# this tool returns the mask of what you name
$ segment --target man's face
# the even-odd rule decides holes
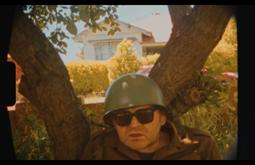
[[[154,151],[154,148],[157,148],[157,145],[159,145],[159,140],[160,130],[161,126],[165,124],[166,120],[166,117],[158,110],[152,109],[151,106],[145,105],[146,106],[141,106],[133,108],[126,110],[122,110],[116,113],[115,116],[117,115],[118,117],[113,118],[113,122],[120,140],[124,144],[132,149],[142,152],[150,151]],[[136,115],[131,118],[131,121],[129,125],[125,124],[126,116],[128,114],[133,114],[136,113]],[[139,121],[139,118],[142,118],[141,121]],[[135,116],[138,116],[138,120],[137,117]],[[124,120],[124,125],[123,123]]]

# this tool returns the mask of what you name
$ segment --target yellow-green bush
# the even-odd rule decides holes
[[[188,112],[180,118],[181,123],[190,127],[193,127],[201,129],[209,133],[213,136],[216,141],[222,155],[223,156],[228,150],[231,145],[235,144],[237,135],[237,129],[238,125],[237,118],[237,101],[238,103],[237,94],[237,79],[227,79],[223,81],[216,77],[221,77],[223,72],[233,72],[237,73],[237,34],[236,23],[234,18],[232,18],[227,26],[225,31],[221,40],[215,48],[211,53],[206,61],[204,70],[207,76],[203,77],[203,81],[205,85],[201,92],[205,94],[207,99],[206,102],[193,108]],[[207,88],[210,88],[213,87],[213,90],[207,90]],[[207,81],[206,77],[211,79],[211,81]]]
[[[235,144],[237,136],[237,127],[238,129],[237,122],[237,80],[231,80],[224,90],[220,91],[214,91],[218,93],[218,97],[213,99],[216,100],[213,102],[210,100],[204,103],[193,108],[188,112],[180,118],[181,123],[190,127],[198,128],[207,132],[214,138],[222,155],[223,156],[233,144]],[[209,97],[211,96],[206,96]]]
[[[14,121],[13,122],[15,123],[12,127],[13,142],[16,158],[16,159],[21,160],[50,160],[54,159],[53,151],[51,150],[50,145],[49,137],[44,123],[39,117],[39,115],[35,109],[31,106],[25,98],[26,101],[25,105],[25,109],[19,109],[15,111],[11,112],[16,116]]]
[[[148,65],[155,64],[158,59],[160,55],[161,54],[156,53],[155,54],[149,55],[147,55],[144,57],[139,58],[139,59],[144,67],[145,64],[146,65]]]
[[[111,81],[122,75],[126,73],[135,72],[142,66],[141,62],[138,59],[132,47],[133,46],[132,41],[125,39],[118,45],[115,55],[108,61],[109,77],[110,81]]]
[[[222,38],[215,48],[214,49],[209,56],[207,62],[206,60],[205,66],[208,70],[208,73],[213,75],[214,76],[221,73],[226,71],[231,72],[237,72],[237,31],[235,17],[231,18],[227,26]]]
[[[67,65],[68,72],[75,91],[77,95],[85,95],[93,92],[98,93],[104,92],[108,86],[109,85],[108,74],[108,70],[106,66],[103,62],[93,61],[89,61],[91,62],[81,60],[78,62],[72,63]]]

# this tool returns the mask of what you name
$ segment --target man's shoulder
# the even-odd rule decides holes
[[[192,128],[186,127],[186,130],[188,134],[192,137],[205,138],[212,138],[212,136],[208,133],[202,130],[196,128]]]
[[[81,157],[81,159],[90,159],[88,160],[97,159],[102,159],[102,155],[103,151],[106,146],[106,145],[110,145],[112,144],[111,135],[113,131],[110,129],[100,129],[94,132],[93,132],[88,143],[85,148]]]
[[[92,133],[90,140],[92,142],[93,142],[106,141],[104,140],[108,141],[112,139],[114,137],[115,133],[114,129],[112,128],[105,127],[105,128],[98,130],[97,131]]]
[[[195,128],[192,128],[184,126],[184,130],[181,137],[182,140],[189,139],[192,141],[194,141],[200,143],[202,145],[208,146],[209,145],[213,145],[215,144],[215,140],[214,139],[210,134],[205,131]]]
[[[202,130],[195,128],[191,128],[187,127],[186,129],[186,133],[188,137],[191,141],[199,144],[199,149],[204,160],[205,159],[221,159],[221,158],[216,142],[212,136],[208,133]],[[185,139],[186,138],[182,139],[185,140]]]
[[[210,140],[211,136],[209,133],[208,133],[200,129],[188,127],[184,125],[180,124],[175,124],[176,130],[177,128],[178,135],[182,138],[184,138],[188,136],[188,137],[193,138],[209,138]]]

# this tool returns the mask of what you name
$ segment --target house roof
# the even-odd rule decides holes
[[[169,40],[172,28],[172,24],[169,12],[155,12],[157,13],[153,13],[144,17],[131,22],[131,24],[139,27],[148,31],[151,31],[155,38],[156,42],[166,42]]]
[[[130,24],[120,20],[116,20],[116,22],[120,25],[125,25],[129,27],[132,27],[133,29],[134,30],[140,32],[145,35],[149,37],[153,37],[153,36],[152,32],[149,31],[141,28],[137,26]],[[92,31],[91,28],[88,28],[78,34],[73,38],[75,42],[83,42],[83,38],[86,36]],[[103,22],[102,20],[99,24],[103,23]]]

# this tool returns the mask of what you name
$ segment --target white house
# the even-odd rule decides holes
[[[116,21],[119,25],[120,30],[121,28],[121,32],[117,32],[112,36],[107,35],[107,31],[103,31],[103,32],[98,31],[95,33],[92,32],[92,29],[87,29],[83,31],[76,36],[74,37],[74,41],[77,42],[81,43],[85,46],[83,51],[85,59],[90,60],[106,60],[110,58],[115,52],[118,44],[119,43],[125,38],[133,41],[134,49],[137,55],[141,57],[142,56],[149,53],[154,53],[159,52],[162,47],[167,43],[165,42],[156,42],[154,36],[150,31],[146,30],[134,25],[118,20]]]

